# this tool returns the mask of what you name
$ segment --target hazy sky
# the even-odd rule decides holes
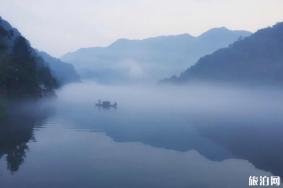
[[[187,33],[197,35],[213,27],[225,26],[232,29],[242,29],[254,31],[260,28],[272,25],[279,21],[283,21],[283,0],[0,0],[0,15],[20,30],[25,37],[30,40],[33,46],[46,51],[56,56],[60,56],[67,52],[83,47],[107,45],[119,38],[128,38],[137,39],[160,35]]]

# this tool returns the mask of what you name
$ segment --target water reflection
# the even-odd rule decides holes
[[[202,188],[224,188],[228,187],[233,188],[241,188],[248,187],[247,180],[250,174],[255,175],[264,175],[271,176],[266,172],[258,170],[247,161],[241,160],[228,160],[221,162],[210,161],[195,151],[185,152],[178,152],[142,144],[138,142],[134,142],[123,143],[114,141],[103,133],[89,132],[78,132],[58,127],[47,127],[36,133],[36,137],[40,137],[41,141],[30,145],[33,151],[29,159],[37,162],[27,162],[17,175],[11,178],[6,172],[0,178],[1,186],[6,187],[21,188],[24,184],[25,187],[56,188],[78,188],[76,187],[91,188],[95,187],[104,188],[122,188],[126,187],[145,188],[154,188],[158,187],[170,188],[174,187],[179,188],[185,187]],[[50,135],[54,135],[50,140]]]
[[[273,121],[269,119],[265,121],[258,119],[248,119],[237,116],[227,118],[220,116],[207,116],[207,117],[192,115],[188,115],[186,120],[178,116],[174,117],[167,115],[150,114],[146,117],[140,114],[135,114],[128,113],[123,115],[119,112],[114,113],[92,112],[97,115],[91,115],[86,118],[85,114],[67,116],[75,122],[76,128],[97,131],[103,131],[116,142],[139,142],[156,147],[183,152],[196,151],[208,159],[214,161],[223,161],[229,159],[242,159],[247,160],[259,169],[267,171],[277,176],[283,177],[283,144],[282,131],[283,133],[282,121]]]
[[[7,104],[5,111],[5,115],[1,118],[0,123],[0,158],[6,156],[7,166],[8,170],[13,173],[19,170],[25,159],[26,154],[29,149],[28,143],[35,140],[33,132],[35,127],[41,126],[51,113],[50,108],[46,108],[39,102],[35,103],[23,102],[18,102],[16,103],[11,103]]]
[[[236,103],[229,106],[218,101],[217,105],[223,105],[223,110],[211,110],[210,105],[205,105],[199,102],[194,104],[187,101],[174,106],[178,100],[168,104],[171,98],[150,95],[158,105],[153,105],[148,94],[143,93],[144,99],[137,93],[131,96],[124,93],[106,92],[97,88],[93,95],[91,91],[83,92],[83,84],[79,88],[65,89],[66,95],[59,92],[58,99],[47,101],[49,105],[25,106],[14,111],[1,122],[0,139],[0,155],[5,157],[10,171],[15,172],[21,167],[16,176],[12,176],[4,171],[0,177],[0,185],[8,187],[35,186],[43,188],[52,187],[56,188],[71,187],[103,187],[107,188],[114,187],[200,187],[204,188],[225,187],[248,187],[248,177],[252,175],[259,176],[282,175],[283,156],[282,119],[280,108],[272,109],[265,104],[256,111],[244,112],[238,109],[247,109],[247,104],[239,107]],[[111,100],[119,102],[119,109],[103,110],[95,106],[96,99],[104,95]],[[115,95],[118,99],[110,98],[107,94]],[[38,142],[31,142],[36,135]],[[27,153],[29,147],[33,153]],[[24,160],[28,162],[21,166]],[[25,155],[30,155],[26,160]],[[204,105],[202,109],[197,107]]]
[[[110,97],[115,96],[121,105],[118,111],[104,113],[88,105],[86,101],[88,101],[97,95],[91,95],[91,98],[87,95],[77,93],[72,95],[63,90],[62,95],[65,98],[71,97],[72,102],[68,101],[59,107],[61,115],[74,122],[74,127],[80,129],[103,131],[115,141],[120,142],[139,142],[156,147],[174,150],[184,152],[195,150],[210,160],[220,162],[229,159],[242,159],[247,160],[258,168],[283,177],[283,139],[281,135],[283,131],[282,105],[279,105],[283,98],[282,91],[253,90],[249,90],[214,88],[205,89],[199,88],[187,91],[169,91],[156,90],[149,92],[145,90],[119,88],[112,89],[95,87],[95,92],[89,86],[86,93],[96,93],[98,95]],[[80,109],[80,111],[66,112],[65,107],[74,109],[73,104]]]
[[[222,146],[232,154],[231,158],[244,159],[249,161],[253,164],[259,169],[271,172],[275,175],[283,177],[283,140],[282,136],[283,128],[283,122],[280,120],[273,119],[275,120],[260,121],[253,119],[247,119],[243,120],[241,117],[232,119],[219,118],[211,118],[206,121],[202,121],[196,128],[201,135],[206,137],[218,144]]]

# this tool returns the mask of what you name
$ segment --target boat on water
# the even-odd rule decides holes
[[[99,100],[97,104],[96,102],[96,106],[102,108],[117,108],[117,104],[118,106],[117,102],[113,103],[112,103],[109,101],[103,101]]]

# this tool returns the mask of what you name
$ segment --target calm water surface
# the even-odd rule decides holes
[[[58,98],[30,103],[12,105],[0,123],[0,188],[91,188],[95,187],[104,188],[164,188],[168,187],[173,188],[234,188],[248,187],[248,176],[283,176],[283,107],[282,103],[283,95],[281,91],[202,87],[184,89],[180,88],[164,88],[124,86],[102,86],[91,83],[81,83],[67,86],[58,92]],[[106,110],[95,108],[95,102],[99,99],[107,99],[118,102],[118,108]]]

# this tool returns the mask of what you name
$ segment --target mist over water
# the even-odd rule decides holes
[[[131,113],[132,112],[139,113],[146,112],[155,114],[166,113],[181,114],[179,115],[188,114],[232,116],[239,115],[253,118],[254,117],[266,119],[267,118],[274,119],[275,117],[279,118],[283,107],[280,103],[283,98],[283,90],[272,88],[244,88],[227,86],[202,84],[198,85],[181,86],[159,85],[101,85],[94,82],[87,82],[83,84],[72,84],[67,86],[58,92],[58,98],[56,102],[64,102],[85,107],[89,105],[94,105],[99,99],[104,100],[108,100],[114,102],[118,102],[119,106],[119,112]]]
[[[237,188],[260,187],[283,187],[283,63],[283,16],[282,11],[283,1],[250,0],[243,5],[244,1],[204,0],[148,0],[138,1],[88,0],[72,1],[0,0],[0,188]]]
[[[31,104],[12,122],[20,127],[26,122],[35,122],[30,126],[17,132],[19,138],[24,138],[16,142],[6,136],[8,131],[2,126],[5,143],[11,143],[6,146],[0,145],[0,178],[1,184],[7,187],[19,187],[23,184],[29,186],[36,185],[40,187],[109,187],[237,187],[248,187],[248,179],[250,175],[259,176],[283,175],[282,167],[283,151],[282,127],[283,119],[281,102],[283,98],[283,93],[281,89],[261,88],[237,88],[233,87],[207,84],[197,84],[186,86],[148,85],[102,85],[92,82],[85,82],[76,84],[70,84],[57,91],[57,98],[42,101],[37,103],[37,108]],[[117,109],[113,108],[106,109],[95,107],[99,99],[118,103]],[[12,152],[25,153],[21,158],[10,157]],[[25,144],[29,149],[18,150],[19,146]],[[6,166],[14,166],[13,175]],[[30,116],[29,109],[33,109]]]

